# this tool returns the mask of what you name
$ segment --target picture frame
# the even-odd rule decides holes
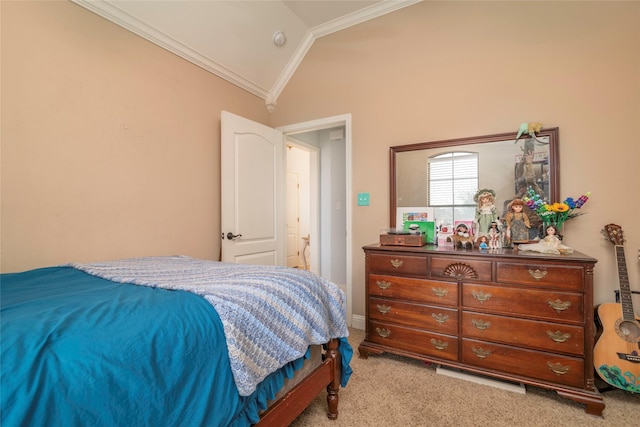
[[[400,229],[404,229],[404,224],[406,221],[415,222],[435,222],[434,213],[434,208],[430,207],[398,207],[396,214],[396,228]]]
[[[436,243],[436,234],[435,225],[434,208],[430,207],[403,207],[397,208],[396,225],[396,229],[408,230],[410,225],[416,226],[419,231],[426,236],[426,242],[434,244]]]

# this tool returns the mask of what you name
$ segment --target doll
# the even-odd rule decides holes
[[[524,201],[521,199],[515,199],[510,204],[509,211],[505,217],[507,240],[510,243],[525,243],[529,241],[529,233],[530,223],[527,214],[523,212],[524,206]]]
[[[488,244],[488,240],[487,236],[481,236],[479,239],[478,248],[481,250],[485,250],[489,247]]]
[[[463,223],[456,225],[455,233],[446,239],[453,242],[455,248],[471,249],[473,246],[473,236],[469,232],[468,227]]]
[[[492,222],[487,234],[488,244],[489,249],[498,249],[502,247],[500,225],[500,224],[497,220]]]
[[[495,191],[488,189],[482,189],[477,192],[474,197],[474,200],[477,204],[476,214],[474,222],[476,231],[476,239],[483,235],[487,235],[491,226],[491,223],[497,220],[497,210],[495,206]]]
[[[562,244],[557,232],[557,227],[553,225],[548,225],[545,229],[545,237],[536,243],[532,244],[520,244],[517,249],[524,251],[533,251],[548,254],[569,254],[573,252],[573,249]]]

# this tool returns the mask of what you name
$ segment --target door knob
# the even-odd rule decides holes
[[[232,240],[238,237],[241,237],[242,235],[243,234],[238,234],[236,235],[231,232],[228,232],[227,235],[227,239]]]

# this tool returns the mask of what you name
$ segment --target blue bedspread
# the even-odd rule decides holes
[[[257,385],[270,373],[290,362],[303,356],[310,344],[323,344],[331,339],[348,336],[345,312],[345,295],[336,285],[308,271],[276,266],[249,265],[208,261],[183,256],[134,258],[87,264],[71,264],[76,268],[93,275],[117,282],[177,290],[186,290],[202,296],[214,306],[223,323],[232,372],[240,394],[246,396],[252,393]]]
[[[258,412],[282,385],[285,375],[290,375],[301,362],[297,360],[267,377],[250,396],[241,396],[234,382],[227,351],[219,351],[225,344],[224,329],[217,312],[204,298],[193,293],[117,283],[90,275],[70,267],[54,267],[1,276],[1,390],[2,426],[194,426],[198,425],[219,426],[250,425],[258,420]],[[344,338],[339,346],[348,367],[352,350]]]

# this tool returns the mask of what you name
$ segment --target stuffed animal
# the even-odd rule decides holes
[[[469,232],[467,225],[463,223],[457,225],[455,231],[453,235],[447,238],[447,241],[453,242],[455,248],[469,249],[473,248],[474,242],[474,238]]]

